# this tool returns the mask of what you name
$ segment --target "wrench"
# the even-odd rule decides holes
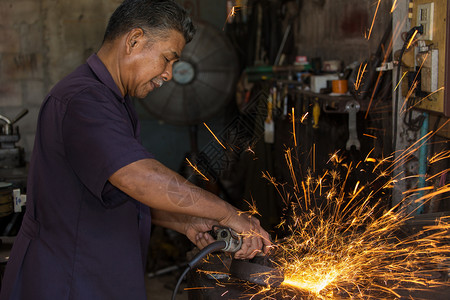
[[[356,115],[357,113],[360,109],[360,105],[356,100],[352,100],[347,102],[345,107],[345,111],[348,112],[349,118],[349,122],[348,126],[349,130],[349,138],[346,144],[346,150],[350,150],[352,146],[355,146],[356,150],[360,150],[360,143],[358,139],[357,132],[357,128]]]

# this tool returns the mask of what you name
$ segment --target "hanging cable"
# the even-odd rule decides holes
[[[209,254],[216,251],[223,249],[227,247],[227,243],[225,241],[221,240],[217,241],[210,244],[199,252],[189,263],[188,261],[188,265],[182,274],[179,278],[172,295],[172,300],[175,300],[177,294],[180,286],[184,278],[189,271],[193,268],[205,257]]]
[[[422,25],[411,28],[407,33],[403,45],[401,49],[398,61],[396,79],[396,87],[400,81],[400,77],[402,61],[403,56],[407,48],[410,41],[414,35],[419,34],[423,34],[423,25]],[[395,94],[394,101],[394,109],[393,114],[394,118],[393,125],[393,151],[396,151],[397,138],[398,106],[398,102],[400,97],[399,92],[400,94],[400,88],[398,87]]]

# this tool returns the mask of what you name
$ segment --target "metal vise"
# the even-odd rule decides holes
[[[0,120],[6,123],[1,126],[0,143],[0,168],[16,168],[24,166],[24,152],[23,148],[15,145],[20,139],[19,128],[13,126],[15,123],[28,113],[28,109],[24,109],[12,120],[11,120],[0,114]]]

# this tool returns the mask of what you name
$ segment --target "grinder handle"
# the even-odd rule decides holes
[[[215,240],[220,241],[225,241],[225,246],[220,250],[227,252],[232,252],[234,253],[240,250],[242,246],[242,240],[241,236],[236,233],[233,229],[226,227],[219,226],[215,225],[216,226],[213,226],[212,230],[208,232]]]
[[[28,109],[25,108],[21,111],[20,111],[18,115],[11,121],[10,122],[11,125],[15,123],[28,113]]]

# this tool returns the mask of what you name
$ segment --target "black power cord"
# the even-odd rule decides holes
[[[221,250],[227,247],[227,243],[225,241],[221,240],[210,244],[199,252],[193,259],[189,262],[187,267],[179,278],[172,295],[172,300],[175,300],[177,294],[180,286],[184,278],[189,271],[193,268],[206,256],[211,253],[216,251]]]
[[[416,32],[420,34],[423,34],[423,25],[422,25],[411,28],[407,33],[400,54],[398,61],[396,79],[396,84],[398,85],[400,81],[400,77],[402,61],[402,58],[406,50],[408,44],[410,40]],[[399,94],[400,88],[397,88],[397,90],[394,99],[394,109],[393,113],[394,117],[393,130],[393,151],[396,151],[397,137],[397,121],[398,115],[397,117],[398,109],[398,103],[400,95]]]

